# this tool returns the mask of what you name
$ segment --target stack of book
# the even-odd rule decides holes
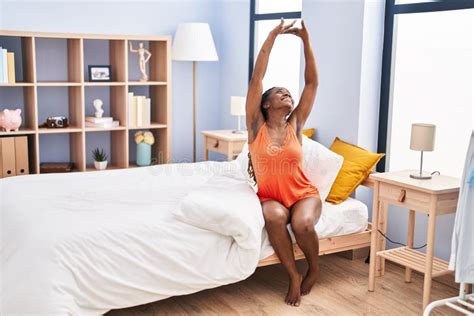
[[[148,127],[151,123],[151,99],[144,96],[134,96],[133,92],[128,93],[128,118],[129,122],[128,123],[129,127]]]
[[[16,82],[15,75],[15,62],[14,53],[12,52],[8,52],[7,49],[0,47],[0,84],[12,84]]]
[[[86,127],[107,128],[118,127],[119,125],[119,121],[115,121],[114,122],[113,117],[100,117],[102,118],[93,117],[87,116],[89,117],[86,117],[85,125]]]

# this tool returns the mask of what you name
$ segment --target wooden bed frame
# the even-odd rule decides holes
[[[368,227],[365,231],[356,233],[325,238],[319,240],[319,256],[323,255],[367,247],[370,247],[371,241],[371,235],[372,231],[370,221]],[[259,261],[258,267],[260,267],[280,263],[280,261],[275,253]],[[304,254],[297,244],[293,244],[293,249],[296,261],[305,258]],[[373,189],[374,185],[374,181],[369,177],[360,185]]]

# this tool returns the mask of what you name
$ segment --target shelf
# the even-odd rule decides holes
[[[81,132],[83,128],[72,126],[69,127],[65,128],[52,128],[40,127],[38,130],[39,134],[49,134],[62,133],[66,133]]]
[[[19,82],[11,84],[7,83],[2,83],[1,82],[0,87],[30,87],[34,86],[34,83],[22,82]]]
[[[148,126],[134,127],[130,127],[127,129],[131,130],[148,129],[156,129],[167,128],[167,126],[166,124],[152,123],[152,124]]]
[[[16,70],[16,84],[0,83],[0,111],[6,108],[21,108],[22,124],[18,132],[8,132],[0,131],[0,137],[13,137],[23,135],[28,137],[30,172],[40,174],[39,167],[42,162],[55,161],[72,161],[75,165],[74,171],[90,171],[94,170],[91,151],[95,148],[103,148],[110,157],[108,170],[128,167],[131,161],[131,167],[137,167],[134,160],[136,153],[134,134],[139,130],[150,131],[154,136],[156,141],[152,149],[152,156],[161,162],[170,162],[171,142],[171,104],[170,100],[172,91],[171,72],[171,36],[143,36],[18,32],[0,31],[0,45],[15,53],[16,62],[19,66]],[[151,99],[150,125],[139,127],[128,127],[128,92],[145,96]],[[95,115],[94,99],[101,99],[103,103],[104,117],[109,116],[120,122],[121,126],[106,128],[85,126],[85,117]],[[142,41],[152,55],[146,66],[149,81],[140,81],[141,75],[137,54],[129,51],[130,41],[136,48]],[[111,81],[90,81],[88,71],[89,65],[111,65]],[[50,116],[64,116],[68,118],[69,128],[46,128],[42,123]]]
[[[94,165],[87,165],[85,171],[88,172],[95,172],[104,171],[113,170],[122,169],[125,167],[122,167],[112,164],[109,162],[106,169],[104,170],[99,170],[95,169]]]
[[[126,83],[124,82],[84,82],[84,85],[87,86],[125,86]]]
[[[153,158],[152,161],[150,165],[146,166],[140,166],[135,163],[136,162],[129,162],[129,167],[127,168],[138,168],[149,167],[157,164],[153,162]]]
[[[37,86],[42,87],[65,87],[76,86],[80,86],[83,84],[79,82],[63,82],[57,81],[59,82],[53,82],[43,81],[41,82],[37,82]]]
[[[109,131],[124,130],[127,128],[124,126],[119,126],[117,127],[104,128],[98,127],[85,127],[85,131],[88,132],[96,132]]]
[[[133,86],[143,86],[160,85],[165,85],[168,83],[165,81],[130,81],[129,80],[128,85]]]
[[[35,134],[35,130],[30,128],[20,128],[20,130],[18,131],[12,131],[8,132],[4,131],[0,131],[0,136],[8,136],[12,135],[13,136],[20,135],[31,134]]]
[[[396,248],[377,252],[377,256],[381,257],[421,273],[425,273],[425,269],[426,255],[418,251],[405,247]],[[451,273],[448,269],[448,262],[437,258],[433,257],[433,263],[432,278]]]

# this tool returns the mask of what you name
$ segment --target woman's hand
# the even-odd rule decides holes
[[[283,32],[283,34],[292,34],[297,36],[304,40],[309,38],[309,34],[303,20],[301,20],[301,28],[295,27],[293,27],[296,21],[295,21],[292,23],[290,28],[286,28]]]
[[[273,29],[270,33],[271,34],[276,37],[277,35],[281,34],[285,34],[288,30],[292,29],[294,25],[296,22],[296,20],[292,22],[292,23],[288,25],[284,25],[285,22],[283,18],[282,19],[281,17],[280,24]]]

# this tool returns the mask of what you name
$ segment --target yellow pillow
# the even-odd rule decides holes
[[[303,134],[310,138],[312,138],[312,136],[313,136],[315,132],[315,128],[309,128],[311,129],[307,129],[303,130]]]
[[[330,148],[330,150],[344,157],[344,161],[327,198],[326,201],[336,204],[340,203],[347,199],[350,195],[357,187],[361,183],[366,179],[380,159],[385,155],[383,154],[373,153],[362,148],[345,142],[337,137],[336,138]]]

